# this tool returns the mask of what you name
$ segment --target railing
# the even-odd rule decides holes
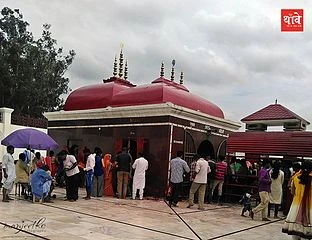
[[[22,116],[20,115],[16,115],[12,114],[11,119],[11,124],[18,125],[20,125],[30,127],[41,128],[45,128],[45,130],[48,126],[48,121],[45,119],[35,118]]]

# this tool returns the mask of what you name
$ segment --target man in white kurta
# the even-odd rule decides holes
[[[2,173],[3,179],[2,177],[3,189],[3,202],[9,202],[9,200],[14,200],[9,197],[9,193],[12,191],[14,183],[16,177],[16,173],[14,161],[12,154],[14,153],[14,147],[10,145],[10,146],[7,147],[7,152],[8,153],[4,154],[2,162]]]
[[[145,173],[148,168],[148,161],[144,158],[142,153],[139,153],[139,158],[135,160],[134,164],[132,166],[133,169],[135,169],[135,174],[134,172],[132,191],[133,191],[132,198],[135,199],[137,192],[138,188],[139,190],[139,196],[141,201],[143,198],[143,191],[145,187]]]

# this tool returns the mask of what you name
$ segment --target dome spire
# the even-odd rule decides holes
[[[126,60],[124,74],[124,79],[127,80],[128,78],[128,61]]]
[[[172,66],[171,75],[171,81],[174,81],[174,76],[175,78],[174,73],[175,60],[173,58],[172,62]]]
[[[163,78],[164,76],[164,63],[162,60],[161,66],[160,77]]]
[[[113,70],[113,76],[116,77],[117,75],[117,56],[115,55],[114,65]]]
[[[180,84],[183,85],[183,72],[181,72],[180,79]]]
[[[123,47],[123,43],[121,43],[120,46],[120,50],[119,65],[119,78],[122,78],[123,76],[123,50],[122,52]]]

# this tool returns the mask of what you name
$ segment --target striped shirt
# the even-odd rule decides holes
[[[196,169],[195,171],[196,167],[197,161],[193,161],[190,166],[190,181],[193,181],[196,175]]]
[[[183,175],[184,171],[188,173],[189,171],[190,173],[190,169],[185,161],[179,157],[173,158],[170,162],[171,175],[170,180],[173,183],[179,183],[183,182]]]
[[[224,161],[220,162],[217,162],[216,165],[216,170],[215,179],[218,180],[224,180],[224,177],[226,173],[227,169],[227,163]]]

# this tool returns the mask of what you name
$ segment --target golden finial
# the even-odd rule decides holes
[[[181,72],[180,79],[180,83],[182,86],[183,82],[183,72]]]
[[[120,51],[119,66],[119,77],[122,78],[123,76],[123,56],[122,47]]]
[[[164,62],[162,62],[161,65],[160,77],[163,78],[164,76]]]
[[[174,81],[174,71],[175,61],[173,58],[172,62],[172,66],[171,77],[171,81]]]
[[[124,74],[124,79],[127,80],[128,78],[128,63],[126,59]]]
[[[113,72],[113,76],[116,77],[117,75],[117,56],[115,55],[114,65]]]

